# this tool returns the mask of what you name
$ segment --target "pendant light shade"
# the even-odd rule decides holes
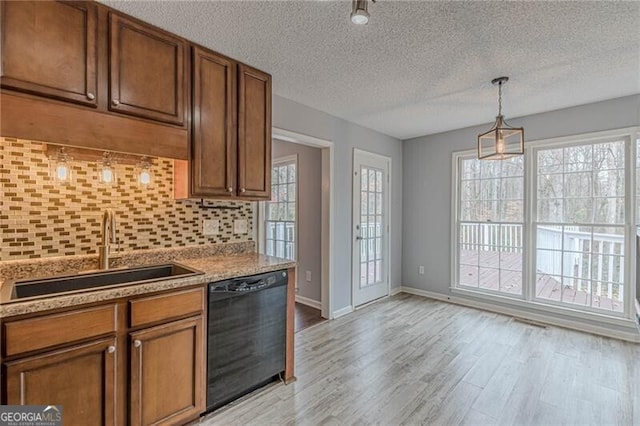
[[[151,160],[147,157],[143,157],[140,161],[137,166],[137,178],[138,186],[142,188],[147,188],[151,187],[153,179],[152,166]]]
[[[72,162],[73,159],[67,153],[64,147],[60,147],[55,155],[50,158],[50,176],[52,180],[60,184],[67,184],[72,182],[74,177],[73,173]]]
[[[104,152],[102,160],[99,166],[98,177],[98,181],[100,185],[108,187],[114,187],[117,182],[117,176],[115,166],[116,162],[111,153],[109,152]]]
[[[508,81],[508,77],[500,77],[492,80],[492,84],[497,85],[499,92],[499,108],[495,123],[489,131],[478,135],[478,159],[495,159],[500,160],[515,156],[524,154],[524,129],[521,127],[518,128],[510,126],[505,120],[502,114],[502,85]]]

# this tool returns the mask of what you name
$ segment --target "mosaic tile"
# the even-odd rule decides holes
[[[49,178],[49,160],[46,154],[46,144],[0,137],[0,261],[35,258],[95,254],[100,241],[100,228],[102,213],[107,207],[116,212],[118,248],[126,251],[252,241],[253,206],[251,202],[237,201],[209,201],[213,205],[239,207],[239,210],[205,210],[198,205],[199,200],[173,200],[173,159],[153,158],[153,180],[151,188],[142,188],[137,184],[135,165],[116,165],[117,185],[113,187],[101,186],[98,181],[98,163],[89,161],[73,161],[74,182],[67,184],[58,184]],[[206,219],[218,219],[220,231],[218,235],[206,236],[201,233],[202,223]],[[245,219],[248,223],[248,234],[233,234],[234,219]]]

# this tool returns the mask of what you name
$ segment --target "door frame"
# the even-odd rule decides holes
[[[392,180],[392,158],[381,154],[357,148],[353,148],[352,171],[351,175],[352,181],[352,186],[351,207],[352,211],[351,232],[351,306],[355,309],[362,308],[383,298],[391,296],[391,282],[390,278],[391,264],[391,216]],[[355,177],[356,155],[363,155],[373,157],[387,162],[388,166],[387,183],[387,196],[384,205],[386,214],[383,215],[384,219],[384,228],[386,228],[386,240],[383,245],[383,249],[386,250],[387,258],[385,274],[387,282],[387,295],[377,299],[370,301],[358,306],[355,305],[355,284],[356,286],[354,263],[354,258],[356,251],[355,226],[358,219],[355,209],[353,208],[356,188]]]
[[[272,139],[304,145],[321,149],[322,163],[321,167],[322,171],[321,207],[322,211],[321,220],[321,317],[333,320],[334,316],[332,299],[333,289],[335,283],[333,261],[331,257],[331,249],[334,243],[335,193],[334,176],[334,145],[333,141],[312,136],[276,127],[272,127]],[[254,216],[254,240],[258,240],[258,203],[255,203]]]

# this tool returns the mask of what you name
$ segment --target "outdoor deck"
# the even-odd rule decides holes
[[[480,251],[480,258],[477,251],[471,250],[461,250],[459,278],[461,285],[471,287],[513,294],[522,294],[521,272],[522,268],[521,263],[522,255],[518,253],[501,252],[499,256],[497,251]],[[583,290],[577,290],[570,286],[566,286],[562,289],[562,285],[556,278],[539,272],[537,275],[536,290],[537,297],[549,300],[584,306],[589,306],[591,294]],[[623,312],[623,303],[603,296],[593,294],[592,307],[608,311]],[[500,280],[498,266],[502,268],[502,284]],[[478,267],[478,258],[480,262],[481,268]]]

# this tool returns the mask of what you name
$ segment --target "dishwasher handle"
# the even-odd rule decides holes
[[[279,272],[238,278],[216,283],[211,283],[209,286],[209,293],[234,293],[236,294],[248,293],[261,290],[269,287],[281,285],[286,285],[287,271],[281,271]]]

